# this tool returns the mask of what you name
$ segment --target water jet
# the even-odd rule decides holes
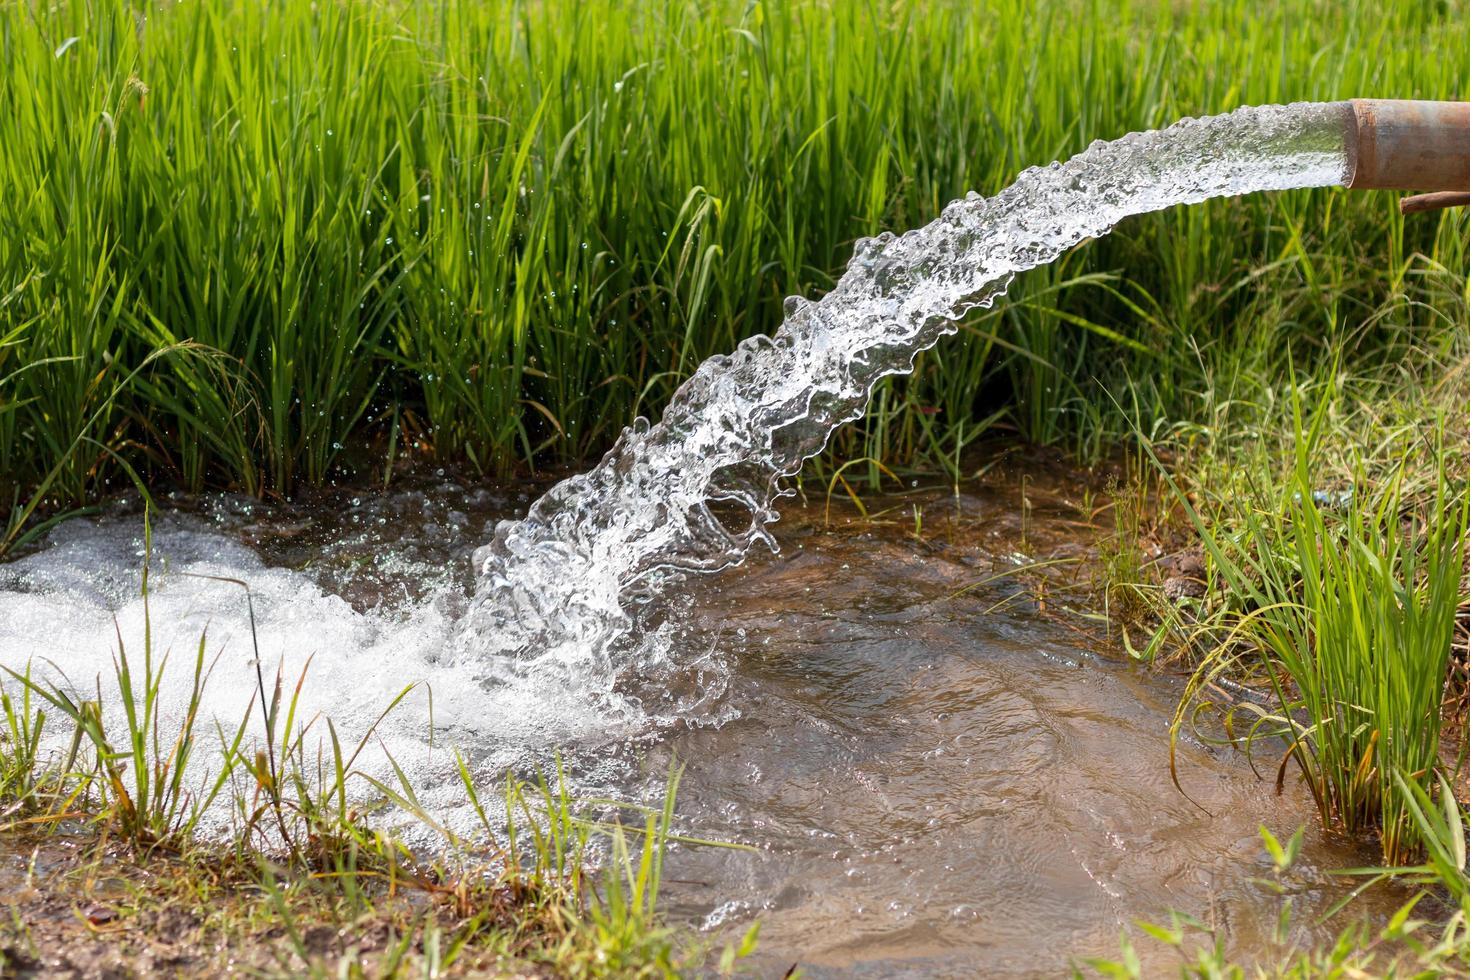
[[[767,525],[778,519],[774,504],[804,460],[822,452],[835,429],[863,415],[873,389],[884,377],[912,372],[915,358],[950,333],[970,310],[991,306],[1017,274],[1053,261],[1069,248],[1106,234],[1124,218],[1219,197],[1311,187],[1417,190],[1454,194],[1470,191],[1470,103],[1358,100],[1251,107],[1094,144],[1069,160],[1031,168],[992,198],[972,193],[947,205],[935,222],[900,235],[886,233],[856,242],[849,268],[821,300],[788,297],[785,322],[773,337],[755,336],[702,364],[676,392],[658,424],[638,418],[597,466],[552,488],[522,520],[501,522],[492,541],[475,555],[480,580],[473,606],[458,627],[456,658],[483,663],[487,678],[548,671],[564,676],[611,670],[641,657],[645,602],[691,573],[718,571],[739,563],[757,542],[773,544]],[[1462,201],[1437,196],[1414,205],[1423,209]]]

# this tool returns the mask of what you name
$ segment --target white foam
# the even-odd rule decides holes
[[[247,581],[255,611],[255,636],[268,687],[279,668],[288,698],[304,671],[298,717],[332,719],[344,743],[354,745],[405,686],[418,685],[376,731],[357,768],[391,784],[395,781],[387,752],[408,772],[426,803],[451,816],[465,803],[454,777],[453,749],[463,750],[481,776],[491,777],[507,767],[546,763],[554,749],[629,737],[649,729],[649,717],[610,687],[572,691],[542,676],[512,684],[484,685],[469,670],[442,657],[452,622],[443,594],[426,602],[359,611],[300,571],[267,566],[250,547],[192,517],[155,517],[148,602],[142,599],[143,529],[141,519],[67,522],[51,533],[42,550],[0,567],[0,664],[65,688],[74,698],[94,699],[100,683],[105,720],[116,747],[125,744],[125,721],[113,674],[120,640],[136,675],[143,670],[145,630],[151,627],[153,656],[170,658],[160,694],[165,734],[176,730],[188,705],[193,665],[202,636],[211,669],[202,714],[232,732],[249,711],[252,737],[262,732],[251,625],[244,589],[216,578]],[[52,711],[52,749],[61,750],[70,733]],[[356,795],[374,795],[366,781],[358,781]]]

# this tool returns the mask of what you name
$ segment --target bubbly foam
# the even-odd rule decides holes
[[[213,737],[215,719],[231,732],[249,713],[249,739],[263,732],[257,696],[256,644],[268,691],[279,669],[288,696],[303,673],[298,717],[331,719],[349,749],[365,736],[381,712],[409,685],[414,689],[375,731],[356,767],[392,785],[396,781],[389,754],[410,776],[424,801],[450,815],[465,803],[455,780],[453,749],[463,749],[477,773],[544,764],[558,747],[592,746],[649,732],[652,713],[609,687],[579,699],[560,689],[525,682],[487,687],[441,655],[452,626],[453,605],[441,595],[358,610],[303,571],[270,566],[236,536],[188,515],[165,515],[154,520],[148,601],[141,594],[145,533],[141,519],[67,522],[51,533],[43,550],[0,567],[0,664],[66,690],[74,698],[95,699],[100,688],[105,724],[116,744],[125,744],[127,727],[112,668],[121,643],[135,673],[142,673],[146,615],[155,663],[167,654],[159,700],[164,736],[177,731],[187,709],[195,657],[203,640],[210,673],[203,706],[202,745],[196,757],[217,768]],[[71,730],[51,711],[51,749],[64,750]],[[244,590],[220,578],[246,581],[254,608],[254,636]]]

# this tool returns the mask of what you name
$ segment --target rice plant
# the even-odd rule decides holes
[[[653,414],[702,359],[779,324],[783,296],[825,291],[861,236],[923,224],[964,190],[997,191],[1022,168],[1069,155],[1093,140],[1245,103],[1372,96],[1453,97],[1457,63],[1437,53],[1465,47],[1470,26],[1449,4],[1174,4],[1158,0],[1043,0],[1039,3],[770,4],[743,0],[478,4],[460,0],[109,5],[67,0],[0,7],[0,184],[11,191],[0,217],[0,504],[14,529],[92,502],[135,469],[145,482],[283,492],[346,475],[387,477],[382,446],[488,470],[582,459],[603,449],[635,414]],[[835,441],[835,456],[943,466],[990,423],[1096,455],[1129,429],[1110,409],[1109,391],[1132,390],[1142,422],[1191,416],[1207,370],[1279,371],[1288,347],[1308,369],[1345,347],[1363,363],[1384,358],[1405,329],[1433,346],[1451,343],[1464,289],[1445,288],[1466,253],[1463,215],[1402,219],[1378,196],[1314,192],[1230,202],[1142,218],[1017,283],[1015,295],[878,391],[870,417]],[[214,355],[147,360],[151,352],[188,341]]]
[[[1407,459],[1379,480],[1360,462],[1356,481],[1344,490],[1324,490],[1313,458],[1329,413],[1325,401],[1309,419],[1298,396],[1292,400],[1296,448],[1290,475],[1273,494],[1254,497],[1238,509],[1238,526],[1206,525],[1192,506],[1188,507],[1229,603],[1208,623],[1214,647],[1196,671],[1191,693],[1241,657],[1259,657],[1275,704],[1239,706],[1251,722],[1238,736],[1259,755],[1262,741],[1279,740],[1284,754],[1276,762],[1275,783],[1282,785],[1290,768],[1297,770],[1316,804],[1324,825],[1352,833],[1377,831],[1386,862],[1397,865],[1414,859],[1424,846],[1403,794],[1393,790],[1395,777],[1430,792],[1445,764],[1441,757],[1442,704],[1462,587],[1469,501],[1448,479],[1442,453],[1433,449],[1430,483],[1409,494]],[[1176,734],[1187,710],[1182,704]]]
[[[46,722],[46,713],[32,694],[29,673],[21,675],[17,695],[12,695],[5,685],[0,684],[0,744],[0,819],[34,807],[39,801],[41,784],[45,778],[42,751]]]

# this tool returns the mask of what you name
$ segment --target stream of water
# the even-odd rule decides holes
[[[752,336],[729,355],[712,357],[677,391],[659,423],[636,422],[594,469],[554,486],[520,520],[501,524],[491,543],[474,557],[480,573],[473,607],[456,628],[456,656],[479,665],[485,678],[554,676],[574,689],[602,683],[605,675],[658,657],[661,634],[643,621],[653,602],[692,571],[709,572],[739,564],[756,542],[774,543],[766,526],[775,521],[782,481],[823,448],[834,429],[862,415],[874,385],[885,376],[911,371],[915,357],[954,330],[967,311],[991,304],[1017,273],[1051,262],[1067,249],[1105,233],[1130,216],[1223,196],[1340,184],[1348,178],[1348,103],[1254,107],[1101,142],[1063,163],[1031,169],[992,199],[973,194],[949,204],[934,222],[914,231],[859,241],[846,272],[819,302],[788,298],[785,322],[773,337]]]

